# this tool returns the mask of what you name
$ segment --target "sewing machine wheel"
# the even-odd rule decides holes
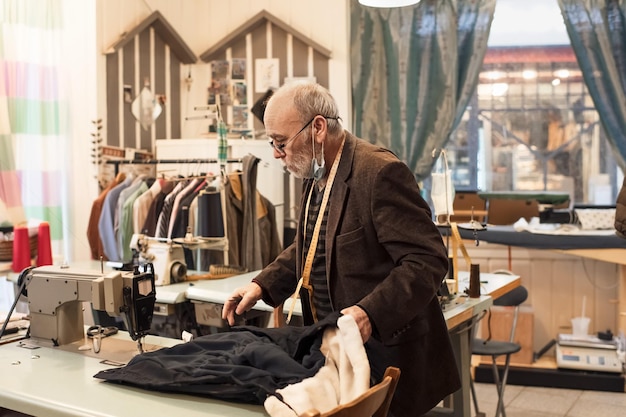
[[[27,286],[25,282],[24,283],[25,278],[28,274],[34,268],[33,266],[25,268],[18,276],[17,284],[18,288],[21,288],[21,293],[24,297],[28,297]]]
[[[174,262],[171,267],[170,274],[170,278],[172,283],[175,283],[184,281],[187,273],[187,269],[186,265],[180,262]]]

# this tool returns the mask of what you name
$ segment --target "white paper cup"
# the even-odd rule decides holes
[[[588,333],[590,321],[590,317],[576,317],[571,319],[572,327],[572,332],[573,336],[578,337],[587,337],[589,333]]]

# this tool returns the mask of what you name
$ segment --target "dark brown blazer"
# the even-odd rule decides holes
[[[374,377],[381,378],[387,365],[398,366],[402,372],[391,410],[395,417],[418,416],[428,411],[447,395],[460,388],[460,380],[444,318],[436,294],[448,267],[447,253],[440,234],[432,220],[430,209],[422,197],[414,176],[405,164],[389,151],[357,138],[346,131],[346,140],[329,201],[329,211],[326,235],[326,269],[331,301],[334,312],[357,303],[367,312],[374,327],[374,335],[366,345]],[[278,256],[276,260],[262,271],[255,280],[262,286],[266,303],[277,306],[293,293],[301,272],[302,236],[299,227],[295,242]],[[313,183],[305,180],[304,197]]]

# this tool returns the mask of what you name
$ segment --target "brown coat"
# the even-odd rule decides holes
[[[102,257],[104,261],[107,259],[104,253],[103,245],[99,233],[98,224],[105,198],[109,191],[123,181],[127,176],[123,173],[119,173],[114,180],[110,182],[108,186],[103,190],[97,198],[93,201],[88,222],[87,232],[87,236],[90,247],[91,259],[98,260]]]
[[[427,412],[444,397],[460,388],[460,381],[444,318],[435,295],[448,268],[447,254],[441,236],[433,222],[428,205],[422,198],[416,181],[409,169],[390,152],[348,134],[329,201],[329,213],[326,234],[326,266],[331,302],[335,312],[357,303],[367,311],[375,330],[371,341],[366,344],[374,376],[380,378],[386,366],[398,366],[402,372],[391,410],[395,417],[414,416]],[[264,289],[264,301],[276,307],[294,292],[300,274],[302,254],[302,237],[299,227],[295,243],[282,252],[275,261],[262,271],[256,280]],[[307,196],[311,181],[306,181],[303,196]]]

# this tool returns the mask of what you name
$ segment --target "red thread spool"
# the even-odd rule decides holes
[[[37,260],[37,266],[52,265],[51,239],[50,234],[50,228],[48,222],[41,222],[38,228]]]
[[[13,242],[12,265],[12,270],[17,273],[20,272],[26,268],[31,266],[29,235],[28,228],[24,227],[15,227],[13,233]]]

